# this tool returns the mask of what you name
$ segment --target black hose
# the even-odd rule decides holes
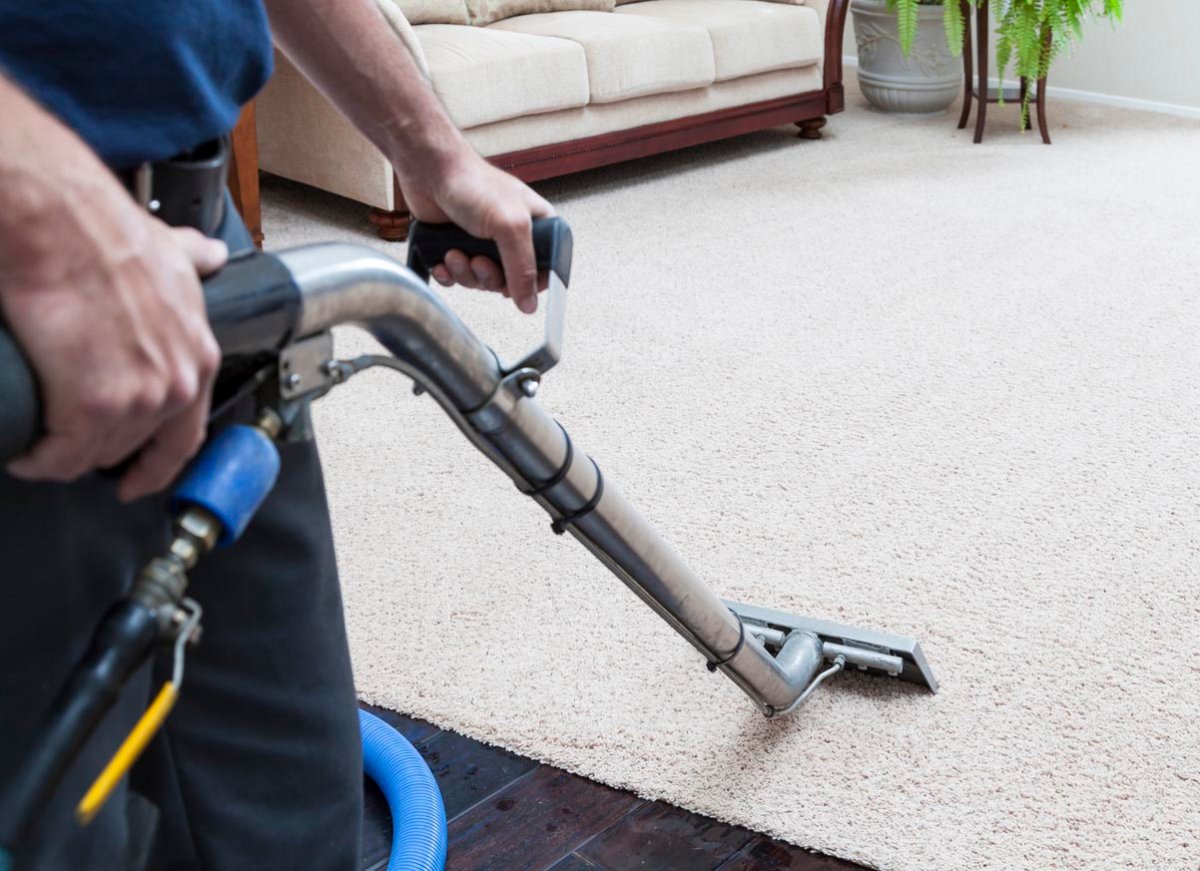
[[[154,612],[133,600],[123,600],[114,606],[103,619],[88,651],[60,691],[46,717],[35,746],[23,760],[20,768],[6,785],[0,801],[0,846],[15,854],[37,821],[42,817],[57,786],[66,770],[103,716],[115,703],[126,680],[152,653],[159,632]]]

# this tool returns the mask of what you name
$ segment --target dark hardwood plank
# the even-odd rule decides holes
[[[392,835],[391,814],[385,798],[373,781],[364,776],[364,798],[363,831],[361,862],[361,869],[371,869],[386,861],[390,853]]]
[[[374,869],[381,863],[385,863],[390,851],[392,834],[391,814],[385,798],[372,781],[364,776],[364,805],[363,824],[362,869]],[[359,704],[363,709],[385,721],[420,750],[423,744],[441,734],[440,728],[431,723],[368,704]]]
[[[756,837],[755,833],[740,827],[730,825],[660,802],[645,804],[626,816],[618,824],[578,849],[579,855],[601,866],[606,871],[711,871],[719,866]]]
[[[605,871],[598,866],[574,853],[573,853],[551,867],[548,871]]]
[[[426,761],[438,782],[449,821],[538,767],[535,761],[481,743],[452,732],[444,732],[424,721],[365,705],[363,707],[386,721],[413,743]],[[363,868],[369,868],[388,856],[392,835],[391,814],[385,798],[373,782],[364,777]]]
[[[451,822],[448,871],[674,871],[868,871],[855,863],[823,856],[657,802],[646,803],[630,795],[438,728],[430,723],[364,704],[364,708],[390,723],[418,748],[437,777]],[[364,778],[363,871],[383,871],[391,844],[391,817],[385,800],[375,785]]]
[[[411,743],[416,746],[440,733],[441,729],[435,725],[426,721],[400,714],[381,707],[360,703],[361,708],[385,721],[394,728]]]
[[[759,836],[729,861],[719,867],[719,871],[869,871],[864,867],[851,862],[815,853],[762,836]]]
[[[442,732],[422,744],[419,749],[437,779],[446,809],[447,819],[451,821],[480,802],[502,789],[538,766],[535,761],[475,741],[453,732]]]
[[[447,871],[540,871],[566,856],[574,847],[609,827],[641,802],[636,796],[588,781],[560,770],[542,766],[456,819],[450,826],[450,841]]]

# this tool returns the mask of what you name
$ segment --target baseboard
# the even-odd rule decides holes
[[[1192,119],[1200,119],[1200,108],[1181,105],[1061,87],[1051,85],[1047,89],[1047,96],[1056,99],[1105,105],[1142,111],[1149,111]],[[843,55],[843,68],[857,68],[857,57],[852,55]],[[989,87],[998,87],[998,80],[994,77],[989,80]],[[1018,82],[1005,80],[1005,87],[1016,87]]]

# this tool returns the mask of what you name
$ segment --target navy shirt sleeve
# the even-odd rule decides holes
[[[261,0],[55,0],[0,0],[0,70],[82,136],[112,168],[124,169],[148,160],[164,159],[231,130],[243,104],[253,97],[271,74],[272,52],[269,27]]]

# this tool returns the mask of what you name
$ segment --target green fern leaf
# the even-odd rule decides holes
[[[963,48],[965,25],[961,7],[956,0],[949,0],[943,4],[943,24],[949,49],[952,55],[958,56]]]
[[[902,52],[907,57],[910,53],[917,29],[918,15],[918,0],[897,0],[897,12],[898,34]]]
[[[1026,79],[1029,83],[1021,109],[1023,123],[1028,121],[1029,105],[1035,82],[1047,75],[1050,67],[1059,56],[1069,49],[1071,43],[1083,37],[1085,20],[1098,16],[1108,18],[1114,25],[1122,19],[1124,0],[994,0],[996,55],[999,75],[1003,80],[1011,67],[1015,75]],[[949,15],[947,10],[946,22],[947,38],[951,38]]]

